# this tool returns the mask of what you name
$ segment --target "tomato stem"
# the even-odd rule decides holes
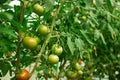
[[[22,31],[20,29],[18,32],[18,45],[16,53],[16,59],[17,57],[16,66],[16,74],[18,72],[20,67],[19,68],[20,60],[20,48],[22,43],[23,37]],[[22,24],[24,16],[25,10],[24,4],[21,2],[21,8],[22,6],[20,17],[19,23]]]

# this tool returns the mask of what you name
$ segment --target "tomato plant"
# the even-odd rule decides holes
[[[24,69],[30,70],[30,76],[29,80],[66,80],[70,78],[72,80],[91,80],[95,78],[111,80],[120,80],[120,62],[119,64],[120,58],[120,29],[119,24],[120,26],[120,9],[119,0],[0,0],[0,58],[0,80],[15,80],[18,72]],[[66,74],[68,69],[69,74]]]

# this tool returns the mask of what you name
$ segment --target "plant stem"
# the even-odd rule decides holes
[[[20,54],[20,49],[22,42],[23,37],[22,32],[20,29],[18,32],[19,37],[18,35],[18,45],[16,53],[17,62],[16,60],[16,72],[18,72],[19,68],[20,60],[20,56],[19,58]],[[20,20],[19,23],[22,24],[24,16],[25,8],[24,9],[24,5],[25,4],[21,3],[21,7],[22,7],[20,16]]]
[[[50,28],[50,32],[51,31],[48,35],[41,48],[40,52],[38,53],[36,61],[32,71],[31,72],[31,76],[33,74],[35,70],[39,63],[39,60],[41,56],[44,51],[46,46],[49,42],[50,38],[51,38],[52,34],[51,34],[55,25],[55,22],[59,13],[63,2],[61,0],[61,4],[56,11],[55,17],[54,15]]]

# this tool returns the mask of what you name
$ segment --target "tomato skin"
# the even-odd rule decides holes
[[[32,50],[36,49],[38,42],[35,38],[30,37],[26,37],[23,39],[23,43],[25,47]]]
[[[16,76],[16,80],[28,80],[30,77],[30,73],[25,69],[21,69],[20,71]]]
[[[62,54],[63,50],[62,46],[58,45],[59,44],[54,44],[52,47],[52,53],[53,53],[59,56],[60,55]]]
[[[34,5],[33,6],[33,11],[40,16],[44,14],[44,8],[37,3]]]
[[[55,64],[59,62],[59,57],[57,55],[51,54],[48,56],[48,60],[51,64]]]
[[[39,25],[38,28],[38,32],[42,35],[44,36],[48,34],[50,31],[48,27],[44,25]]]

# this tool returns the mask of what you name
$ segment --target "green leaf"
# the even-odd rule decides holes
[[[93,45],[94,43],[91,41],[90,40],[86,34],[85,35],[85,31],[81,30],[80,31],[81,33],[86,40],[89,44]]]
[[[102,7],[102,5],[104,1],[102,0],[94,0],[96,1],[96,5],[98,8]]]
[[[100,36],[104,45],[106,45],[106,42],[102,33],[101,32]]]
[[[75,39],[75,44],[78,49],[81,50],[84,48],[84,44],[83,40],[82,40],[78,38]]]
[[[70,37],[68,37],[67,40],[67,44],[69,48],[69,49],[73,56],[74,50],[74,46],[73,42],[72,42]]]
[[[99,39],[100,38],[100,34],[99,30],[96,29],[94,33],[94,39],[95,41]]]
[[[113,5],[114,1],[115,0],[106,0],[106,1],[109,11],[113,11],[113,9],[114,3]]]
[[[0,32],[1,33],[12,39],[15,38],[17,38],[17,36],[14,31],[13,29],[5,27],[1,27]]]
[[[24,27],[18,22],[14,20],[13,21],[12,19],[11,24],[17,28],[19,30],[26,31]]]
[[[4,77],[7,73],[10,67],[10,64],[5,62],[6,63],[3,62],[1,63],[0,63],[2,67],[1,68],[2,74]]]
[[[52,6],[53,7],[55,3],[54,4],[55,0],[45,0],[45,4],[43,5],[47,8],[44,10],[49,11],[51,8],[52,10]]]
[[[115,34],[115,32],[110,24],[108,22],[108,30],[109,30],[111,34]]]
[[[7,12],[0,12],[0,18],[7,19],[5,20],[11,21],[13,19],[13,15]]]

